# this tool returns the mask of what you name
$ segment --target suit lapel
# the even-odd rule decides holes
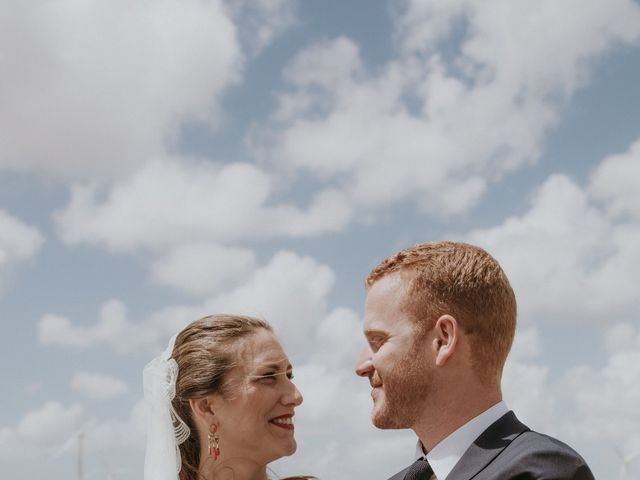
[[[446,478],[446,480],[467,480],[471,479],[496,457],[517,437],[524,432],[530,429],[520,422],[512,411],[509,411],[485,430],[473,443],[468,449]]]

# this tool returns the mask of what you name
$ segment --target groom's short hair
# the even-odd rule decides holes
[[[479,376],[486,380],[499,379],[515,333],[516,319],[516,302],[514,293],[504,272],[497,261],[488,253],[479,247],[459,242],[444,241],[419,244],[401,251],[387,258],[372,270],[365,282],[367,289],[384,276],[397,272],[406,284],[404,307],[410,318],[415,322],[418,338],[432,329],[440,315],[449,314],[455,318],[464,333],[469,335],[474,369]]]

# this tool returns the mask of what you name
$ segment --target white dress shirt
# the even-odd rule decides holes
[[[469,447],[480,435],[484,430],[509,411],[504,401],[500,401],[466,423],[446,437],[427,453],[426,458],[433,470],[437,480],[444,480],[449,474]],[[421,441],[418,440],[415,459],[422,458],[424,454]]]

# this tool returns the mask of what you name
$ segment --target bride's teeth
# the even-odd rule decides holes
[[[278,418],[271,420],[275,423],[288,424],[290,425],[293,424],[293,418]]]

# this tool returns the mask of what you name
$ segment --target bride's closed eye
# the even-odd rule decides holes
[[[255,380],[264,383],[271,383],[276,381],[279,376],[285,375],[291,381],[294,377],[294,373],[290,370],[285,372],[269,371],[255,377]]]
[[[271,383],[276,381],[277,379],[277,372],[268,372],[264,374],[263,374],[258,377],[258,380],[264,383]]]

